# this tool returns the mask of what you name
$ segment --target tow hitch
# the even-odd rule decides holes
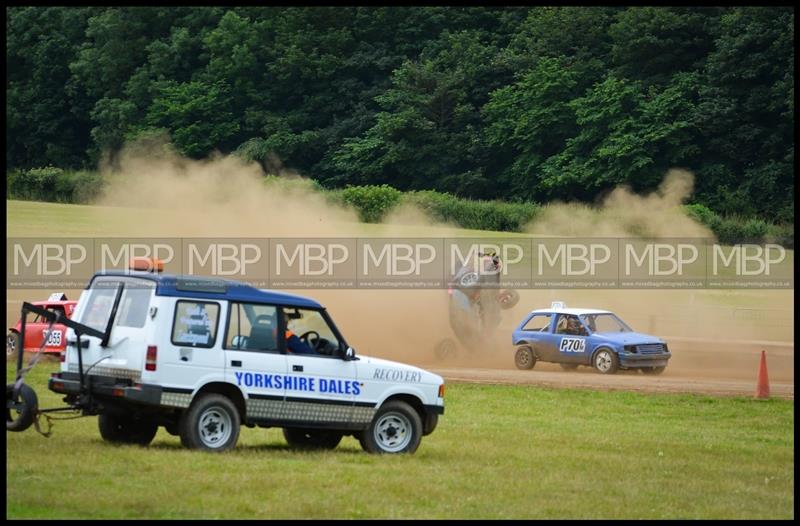
[[[122,290],[120,286],[117,294],[105,332],[71,320],[57,311],[53,312],[23,301],[21,312],[21,327],[19,345],[20,350],[17,354],[16,373],[15,383],[7,384],[7,431],[16,432],[26,431],[32,424],[43,436],[49,436],[52,425],[52,419],[47,413],[67,411],[81,412],[91,406],[91,397],[83,367],[81,335],[93,336],[101,339],[101,345],[106,346],[108,342],[108,336],[115,316]],[[38,408],[38,398],[33,388],[24,383],[24,377],[39,361],[52,327],[56,322],[73,329],[77,338],[77,346],[81,392],[69,406],[57,408],[43,409]],[[23,367],[26,329],[26,319],[29,312],[35,313],[49,322],[42,344],[27,366]],[[47,429],[42,430],[38,420],[43,415],[48,421]]]

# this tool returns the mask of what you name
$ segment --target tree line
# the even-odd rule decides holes
[[[7,7],[7,172],[51,165],[71,169],[95,167],[102,156],[115,153],[128,140],[166,135],[181,153],[198,159],[216,151],[241,155],[274,171],[279,163],[311,177],[326,188],[388,184],[400,190],[434,190],[462,197],[514,201],[593,200],[622,183],[641,193],[656,189],[668,168],[683,167],[696,174],[693,201],[719,213],[761,217],[780,222],[793,221],[794,116],[793,112],[794,10],[790,7],[233,7],[85,7]]]

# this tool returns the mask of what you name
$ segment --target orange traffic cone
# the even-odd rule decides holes
[[[768,378],[766,360],[765,351],[762,349],[759,371],[758,370],[757,384],[755,398],[764,399],[769,398],[770,394],[769,382]]]

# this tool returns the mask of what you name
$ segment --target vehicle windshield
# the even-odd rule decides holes
[[[584,314],[579,316],[592,333],[607,333],[632,332],[633,330],[619,318],[615,315],[611,313],[599,313],[595,314]]]

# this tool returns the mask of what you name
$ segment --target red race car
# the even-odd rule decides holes
[[[28,319],[26,323],[25,352],[37,352],[41,346],[49,323],[38,315],[33,319]],[[78,300],[68,300],[64,293],[53,293],[47,301],[31,302],[32,304],[54,312],[58,312],[71,318]],[[44,353],[55,354],[61,353],[65,349],[66,341],[66,326],[57,323],[52,326],[52,331],[43,350]],[[14,327],[10,328],[7,338],[7,358],[15,356],[18,345],[21,328],[21,319]]]

